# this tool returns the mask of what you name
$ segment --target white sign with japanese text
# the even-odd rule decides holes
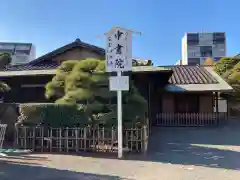
[[[109,84],[110,90],[111,91],[129,91],[129,77],[127,76],[112,76],[109,78],[110,86]]]
[[[106,71],[108,72],[131,71],[132,69],[132,32],[124,29],[118,28],[113,28],[107,35],[106,59]]]

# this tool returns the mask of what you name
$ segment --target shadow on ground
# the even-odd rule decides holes
[[[153,133],[149,140],[149,144],[147,156],[145,158],[150,161],[168,163],[174,164],[193,165],[209,167],[229,169],[240,170],[240,128],[236,127],[227,126],[222,128],[157,128],[153,129]]]
[[[152,136],[151,137],[150,141],[152,140],[156,142],[156,143],[160,143],[168,141],[172,141],[183,142],[187,144],[201,144],[218,145],[222,145],[227,146],[225,145],[234,146],[240,146],[240,134],[240,125],[234,127],[228,126],[224,127],[200,128],[170,128],[156,128],[158,127],[153,128]]]
[[[124,160],[135,160],[174,164],[189,165],[201,166],[215,168],[219,168],[235,170],[240,170],[240,129],[234,129],[236,130],[225,128],[218,129],[194,128],[155,128],[149,140],[149,144],[148,151],[144,156],[140,154],[132,155],[134,154],[125,154]],[[116,154],[112,154],[88,153],[81,153],[77,155],[83,156],[87,156],[97,158],[108,158],[117,159]]]
[[[151,151],[146,155],[145,160],[149,161],[167,163],[175,164],[190,165],[209,167],[215,168],[219,168],[235,170],[240,170],[240,152],[235,151],[231,150],[219,149],[218,148],[206,147],[195,145],[170,142],[172,143],[165,144],[163,149],[159,149],[158,151]]]
[[[120,180],[121,178],[116,176],[100,175],[81,172],[74,172],[66,170],[62,170],[54,169],[46,167],[42,167],[37,164],[19,163],[12,162],[8,161],[0,161],[0,179],[3,180],[12,180],[16,179],[21,180],[30,180],[34,179],[49,180],[97,180]]]
[[[140,154],[136,155],[130,154],[125,154],[123,159],[126,160],[147,161],[159,163],[167,163],[181,165],[190,165],[233,170],[240,170],[240,126],[229,126],[222,128],[154,128],[151,135],[149,139],[149,143],[148,152],[144,156]],[[75,155],[96,158],[105,158],[116,159],[117,154],[95,153],[80,153],[71,155]],[[15,158],[21,158],[25,155],[18,155],[20,156]],[[30,159],[35,157],[27,157],[25,157]],[[43,161],[46,159],[39,159],[39,160]],[[112,179],[116,178],[118,177],[114,177]]]

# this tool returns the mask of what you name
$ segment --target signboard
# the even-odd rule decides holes
[[[113,91],[117,91],[117,101],[118,129],[118,157],[121,158],[123,154],[122,141],[123,143],[122,134],[122,92],[123,90],[128,91],[129,89],[129,77],[127,76],[122,76],[122,72],[125,71],[131,71],[132,69],[132,31],[117,27],[113,27],[108,33],[105,33],[106,37],[107,44],[106,49],[106,71],[109,72],[117,72],[117,76],[112,76],[109,78],[109,82],[110,90]]]
[[[129,77],[127,76],[112,76],[109,78],[110,86],[109,84],[110,90],[111,91],[129,91]]]
[[[131,71],[132,69],[132,32],[124,29],[118,28],[114,28],[108,32],[106,36],[107,40],[106,55],[106,71],[109,72],[116,72]]]

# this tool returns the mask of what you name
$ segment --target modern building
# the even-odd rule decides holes
[[[226,36],[224,32],[214,32],[210,33],[185,33],[185,34],[182,40],[182,59],[175,64],[178,65],[190,65],[203,64],[206,59],[206,58],[210,58],[216,61],[226,56]]]
[[[36,58],[36,50],[35,46],[31,43],[23,43],[5,42],[0,42],[0,53],[8,53],[11,55],[12,59],[12,64],[20,64],[29,62],[34,59]]]

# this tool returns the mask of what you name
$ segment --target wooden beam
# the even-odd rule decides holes
[[[21,88],[32,88],[39,87],[43,87],[46,85],[44,84],[23,84],[22,83]]]

